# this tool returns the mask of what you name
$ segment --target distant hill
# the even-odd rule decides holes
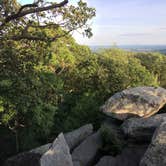
[[[159,52],[163,54],[166,54],[166,45],[121,45],[117,46],[101,45],[90,45],[92,46],[88,46],[90,47],[92,51],[96,51],[100,49],[104,49],[113,48],[115,47],[130,51],[137,52]]]

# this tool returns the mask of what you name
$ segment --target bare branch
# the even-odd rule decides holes
[[[52,27],[53,28],[57,28],[61,26],[59,24],[51,23],[53,24],[40,25],[31,25],[30,27],[43,29],[46,28]]]
[[[28,4],[21,6],[17,14],[21,13],[22,10],[26,8],[33,7],[38,7],[38,3],[41,1],[39,0],[37,2],[30,4]]]

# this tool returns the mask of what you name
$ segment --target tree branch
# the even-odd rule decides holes
[[[28,4],[21,6],[17,14],[21,13],[22,10],[29,7],[38,7],[38,3],[41,1],[39,0],[37,2],[30,4]]]
[[[59,3],[55,3],[51,5],[43,7],[39,7],[30,9],[23,11],[22,11],[24,7],[22,6],[18,12],[18,13],[8,16],[3,22],[0,26],[2,27],[3,26],[9,22],[16,19],[20,18],[29,14],[36,13],[49,10],[57,8],[62,7],[68,3],[68,0],[65,0]],[[28,5],[30,5],[29,3]],[[25,4],[24,6],[26,6]]]

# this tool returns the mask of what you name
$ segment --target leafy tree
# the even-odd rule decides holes
[[[150,73],[145,67],[141,65],[140,61],[135,58],[134,57],[133,53],[132,53],[117,49],[113,49],[109,50],[110,49],[102,51],[99,54],[99,62],[105,72],[105,77],[106,81],[105,84],[105,88],[103,91],[111,95],[118,91],[120,91],[127,88],[132,87],[147,85],[148,86],[153,85],[157,85],[157,83],[156,79],[153,74],[150,74]]]
[[[0,125],[7,127],[15,134],[16,146],[17,151],[24,150],[32,147],[36,144],[46,140],[54,123],[54,115],[56,114],[58,105],[62,99],[64,81],[59,75],[72,65],[72,58],[74,58],[71,52],[67,48],[67,41],[72,39],[69,33],[77,29],[82,30],[83,35],[90,37],[92,34],[88,21],[95,15],[95,9],[87,6],[87,4],[80,0],[75,6],[68,3],[68,0],[65,0],[59,3],[40,0],[33,2],[35,3],[22,5],[15,0],[1,0],[0,3],[0,121]]]
[[[139,59],[140,59],[142,65],[146,67],[147,70],[151,73],[156,76],[157,80],[159,83],[159,85],[165,88],[166,88],[166,73],[165,75],[166,71],[166,56],[159,53],[138,53],[134,56]]]
[[[38,44],[34,45],[33,49],[24,49],[24,47],[20,48],[20,44],[11,42],[11,45],[6,45],[6,47],[0,50],[1,57],[0,68],[0,83],[1,105],[1,121],[4,125],[9,127],[15,134],[16,138],[17,150],[19,150],[19,140],[25,143],[22,136],[21,140],[19,136],[25,127],[28,136],[28,130],[29,128],[32,136],[34,131],[35,135],[38,131],[38,137],[45,136],[48,134],[53,122],[53,116],[57,108],[51,104],[57,102],[56,98],[58,86],[58,81],[56,77],[51,73],[40,68],[43,56],[42,58],[41,54],[43,53],[45,57],[45,52],[41,50],[41,51],[37,52],[38,48]],[[54,93],[54,95],[51,94]]]
[[[95,8],[89,8],[86,3],[81,0],[79,1],[77,6],[75,6],[68,4],[68,0],[61,1],[60,3],[55,2],[51,2],[40,0],[38,0],[31,4],[27,4],[23,5],[19,4],[16,0],[0,0],[0,40],[19,40],[23,39],[37,41],[53,41],[60,37],[64,36],[69,33],[73,31],[78,29],[82,29],[82,33],[86,36],[91,37],[92,35],[91,28],[87,23],[91,18],[95,16]],[[56,31],[59,33],[51,33],[50,30],[55,31],[55,29],[61,31]]]

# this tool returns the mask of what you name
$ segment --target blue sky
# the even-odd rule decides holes
[[[135,44],[144,45],[144,44],[148,45],[152,44],[165,45],[166,43],[166,0],[84,0],[91,6],[95,7],[97,16],[92,20],[91,20],[93,32],[93,37],[89,39],[82,37],[79,33],[74,33],[74,37],[80,44],[95,45],[110,45],[114,44],[121,45]],[[25,2],[29,2],[32,0],[19,0],[25,3]],[[78,0],[71,0],[72,2],[76,2]]]

